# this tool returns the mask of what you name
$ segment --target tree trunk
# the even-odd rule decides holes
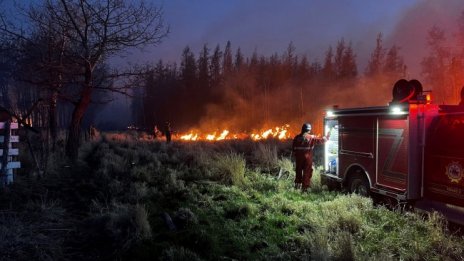
[[[57,132],[57,97],[58,95],[57,91],[53,90],[52,93],[50,102],[49,117],[50,139],[51,137],[51,150],[54,152],[56,148]]]
[[[69,127],[69,131],[68,138],[66,146],[66,156],[74,162],[78,157],[78,151],[80,143],[80,128],[82,119],[89,105],[91,100],[92,87],[89,83],[84,89],[81,94],[81,97],[77,103],[72,114],[71,122]]]
[[[8,80],[4,79],[0,79],[0,89],[2,96],[2,102],[4,107],[10,110],[11,108],[10,97],[8,93]]]

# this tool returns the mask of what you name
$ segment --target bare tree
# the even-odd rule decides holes
[[[79,141],[81,122],[91,102],[92,93],[98,90],[128,94],[128,88],[127,84],[113,84],[104,86],[98,85],[95,75],[96,69],[104,64],[111,57],[135,47],[143,47],[150,44],[156,45],[166,36],[169,30],[164,24],[162,9],[142,0],[135,1],[111,0],[44,0],[39,5],[40,12],[35,12],[34,7],[30,7],[28,12],[23,12],[26,19],[49,29],[51,33],[66,40],[65,48],[61,50],[67,62],[72,64],[73,70],[72,81],[75,87],[71,93],[70,100],[74,104],[66,148],[66,154],[72,159],[76,159],[78,155]],[[134,70],[123,72],[114,72],[106,75],[107,79],[135,75]],[[13,32],[5,26],[2,31],[9,33]]]

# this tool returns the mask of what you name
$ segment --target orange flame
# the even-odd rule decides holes
[[[290,126],[286,123],[284,126],[272,128],[250,133],[238,132],[240,133],[231,133],[229,130],[225,129],[221,131],[211,132],[201,133],[200,131],[196,131],[192,130],[185,134],[180,135],[178,139],[185,141],[199,141],[203,140],[210,141],[233,140],[242,139],[250,139],[255,141],[272,138],[281,140],[293,138],[289,130]]]

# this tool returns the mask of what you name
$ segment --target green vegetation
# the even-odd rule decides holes
[[[122,135],[108,136],[101,141],[85,145],[81,150],[79,163],[68,166],[59,154],[53,156],[46,176],[39,180],[22,175],[0,198],[0,252],[5,260],[114,260],[366,260],[463,260],[464,238],[448,231],[446,223],[441,216],[435,213],[421,215],[411,212],[401,213],[374,205],[369,198],[329,191],[320,184],[319,171],[315,172],[311,191],[305,194],[293,188],[293,170],[289,155],[290,144],[273,141],[258,143],[243,141],[212,143],[178,143],[138,142]],[[287,174],[277,179],[279,172]]]

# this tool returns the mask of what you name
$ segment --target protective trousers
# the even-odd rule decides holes
[[[313,170],[312,167],[312,153],[309,151],[304,151],[306,152],[301,151],[301,152],[296,153],[295,157],[296,165],[296,172],[295,183],[298,184],[302,184],[302,190],[305,190],[310,187]]]

